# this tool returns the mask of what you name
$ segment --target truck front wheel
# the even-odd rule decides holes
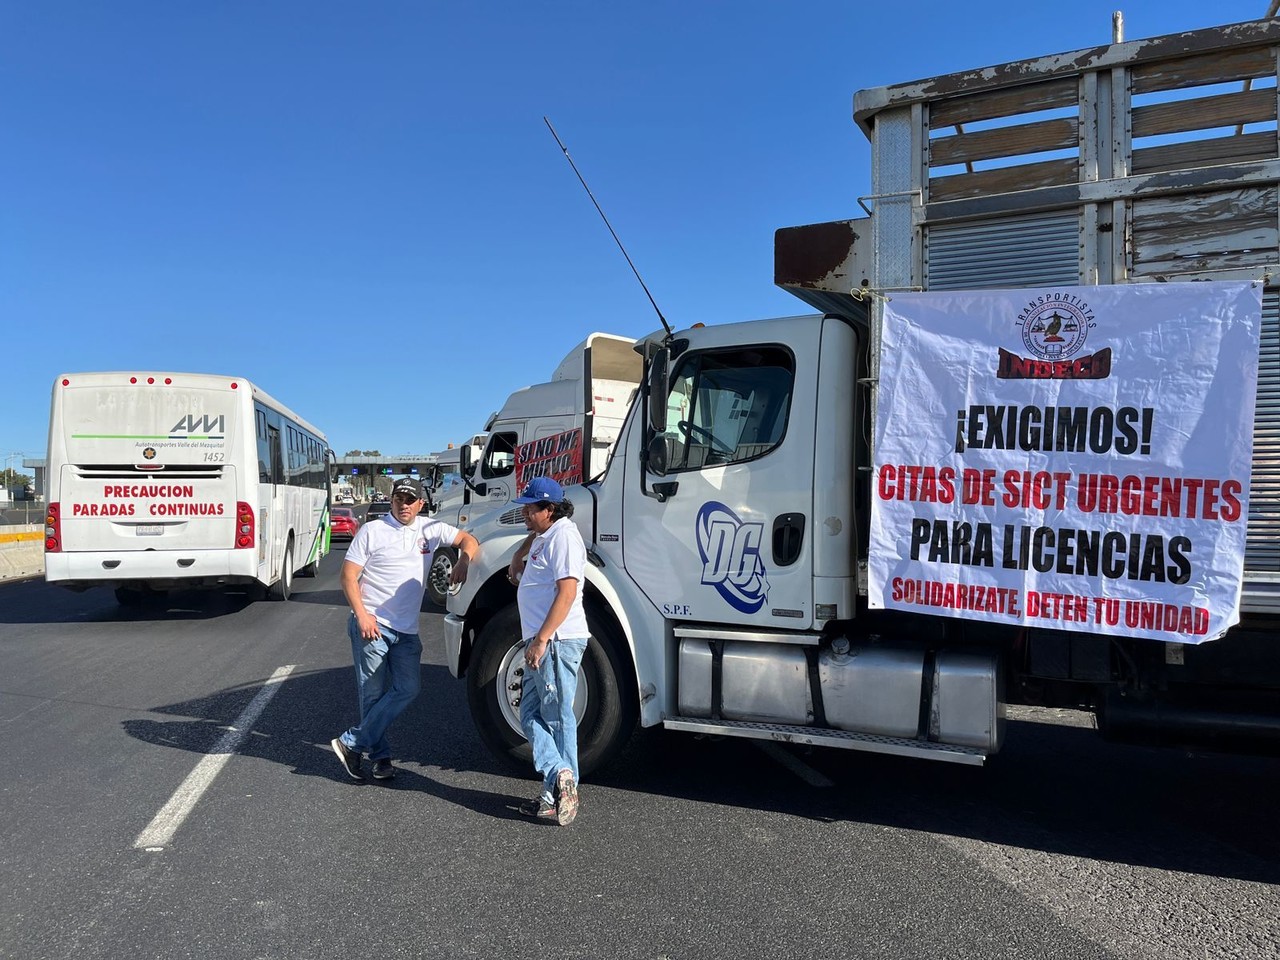
[[[440,547],[433,555],[432,563],[428,573],[426,590],[428,597],[434,605],[445,608],[450,589],[450,580],[458,555],[458,549],[451,547]]]
[[[524,661],[518,608],[513,604],[499,611],[480,632],[467,674],[467,686],[470,711],[480,737],[490,752],[527,775],[533,773],[531,750],[520,727],[519,717]],[[592,634],[580,669],[573,709],[578,720],[579,768],[584,776],[609,762],[629,741],[638,719],[638,705],[626,652],[609,632],[588,618]]]

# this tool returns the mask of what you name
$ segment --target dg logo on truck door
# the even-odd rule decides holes
[[[700,509],[695,523],[699,550],[703,565],[701,584],[713,586],[730,605],[744,613],[757,613],[767,600],[768,588],[765,566],[760,551],[764,533],[764,523],[743,521],[723,503],[708,501]]]

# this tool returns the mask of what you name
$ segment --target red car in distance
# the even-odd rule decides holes
[[[354,537],[360,526],[360,522],[351,508],[334,506],[330,509],[331,527],[331,540],[350,540]]]

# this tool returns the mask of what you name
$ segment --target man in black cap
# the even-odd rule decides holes
[[[419,693],[421,646],[418,630],[419,615],[434,551],[442,546],[454,546],[461,552],[453,570],[452,583],[462,583],[480,546],[473,536],[443,522],[418,517],[424,503],[421,485],[412,478],[401,478],[392,485],[391,512],[362,526],[350,543],[341,572],[341,584],[351,610],[347,631],[352,644],[360,706],[360,722],[329,743],[350,777],[363,781],[362,754],[370,756],[373,778],[386,781],[395,775],[386,730]]]

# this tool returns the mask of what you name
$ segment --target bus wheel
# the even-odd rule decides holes
[[[318,575],[320,562],[317,554],[316,559],[304,566],[298,573],[299,576],[310,578],[314,578]]]
[[[433,604],[440,607],[446,606],[453,568],[458,556],[458,551],[451,547],[441,547],[435,553],[429,570],[426,589],[428,597]]]
[[[280,578],[268,588],[268,596],[273,600],[287,601],[292,594],[293,566],[293,553],[292,540],[286,545]]]
[[[468,704],[480,738],[498,758],[527,774],[531,772],[531,750],[521,729],[519,719],[524,662],[519,613],[514,603],[498,612],[480,632],[467,674]],[[626,666],[627,658],[613,637],[593,624],[592,635],[580,669],[573,710],[578,720],[579,767],[583,776],[607,763],[621,751],[633,733],[638,716],[638,702]]]

